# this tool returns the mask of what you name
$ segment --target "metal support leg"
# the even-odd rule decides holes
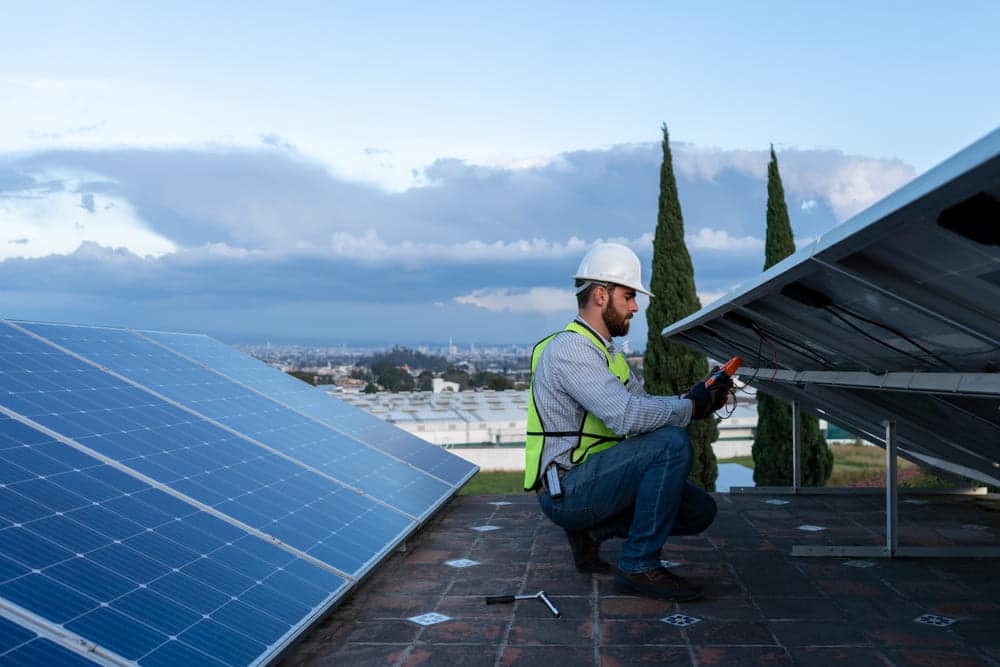
[[[886,555],[890,558],[896,555],[899,547],[898,524],[898,475],[896,449],[896,422],[888,419],[885,423],[886,481]]]
[[[793,493],[798,494],[801,486],[801,432],[799,402],[793,399],[791,406],[792,412],[792,461]]]
[[[886,471],[885,495],[886,501],[886,539],[884,547],[870,546],[838,546],[796,545],[792,547],[791,555],[798,556],[869,558],[902,556],[903,557],[964,557],[969,558],[1000,557],[1000,547],[988,546],[946,546],[940,547],[900,546],[898,530],[899,507],[898,502],[898,474],[896,454],[897,450],[896,423],[892,420],[883,421],[885,428]],[[809,488],[809,492],[818,492],[824,490]],[[965,493],[974,493],[978,491],[965,490]]]

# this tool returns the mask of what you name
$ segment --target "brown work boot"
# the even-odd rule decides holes
[[[616,569],[614,580],[614,587],[617,592],[633,595],[638,595],[676,601],[690,601],[701,597],[703,593],[702,588],[671,572],[660,565],[652,569],[635,573],[628,573]]]
[[[580,573],[604,573],[609,572],[611,568],[610,564],[600,558],[599,549],[599,543],[592,538],[587,531],[573,531],[565,530],[571,547],[576,568]]]

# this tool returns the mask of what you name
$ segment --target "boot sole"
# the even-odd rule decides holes
[[[671,594],[663,592],[647,590],[637,587],[627,582],[623,582],[617,579],[614,581],[614,588],[616,592],[631,595],[641,596],[672,601],[681,602],[694,600],[703,597],[704,593],[703,591],[692,592],[684,594]]]

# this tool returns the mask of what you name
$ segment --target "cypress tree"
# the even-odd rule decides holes
[[[667,127],[664,123],[662,145],[663,158],[660,174],[660,188],[657,225],[654,238],[650,291],[655,295],[646,311],[648,336],[644,359],[644,382],[650,393],[664,395],[680,395],[707,374],[708,366],[705,357],[679,344],[664,339],[661,335],[662,328],[698,310],[700,306],[695,287],[693,267],[684,239],[683,221],[673,168]],[[693,458],[689,480],[707,490],[714,491],[718,464],[711,444],[719,437],[716,418],[691,421],[687,429],[693,445]]]
[[[752,452],[754,463],[754,482],[759,486],[790,486],[792,482],[792,419],[791,406],[778,399],[757,391],[758,422]],[[765,270],[795,252],[794,240],[776,157],[772,145],[768,170],[768,192],[765,255]],[[829,478],[833,465],[832,454],[820,429],[817,417],[800,411],[801,479],[803,485],[823,486]]]

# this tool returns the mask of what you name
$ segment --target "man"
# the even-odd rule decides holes
[[[582,572],[608,572],[612,567],[599,556],[600,542],[611,537],[625,538],[613,582],[618,592],[675,600],[700,598],[702,589],[662,567],[659,553],[668,536],[700,533],[713,521],[717,508],[710,494],[686,481],[693,451],[685,427],[692,418],[706,418],[724,404],[732,382],[727,379],[706,387],[703,380],[682,397],[649,396],[611,339],[627,334],[632,316],[638,311],[636,292],[654,296],[642,286],[640,261],[627,246],[607,243],[594,246],[583,258],[575,277],[579,316],[563,330],[539,342],[533,351],[526,449],[525,491],[536,490],[540,506],[547,517],[566,530],[577,569]]]

